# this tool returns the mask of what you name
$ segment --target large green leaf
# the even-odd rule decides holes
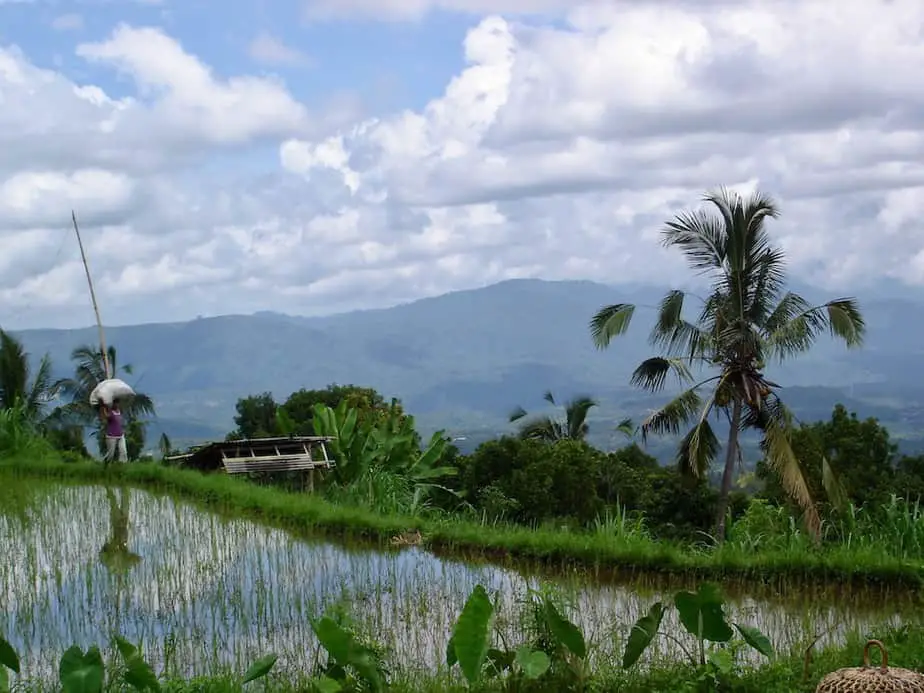
[[[342,690],[342,686],[338,681],[326,676],[321,676],[311,681],[314,689],[319,693],[338,693]]]
[[[144,660],[138,648],[122,637],[116,635],[115,642],[124,662],[125,668],[123,680],[137,691],[160,691],[160,684],[156,674],[150,664]]]
[[[422,472],[431,468],[437,463],[443,454],[447,445],[447,441],[443,436],[441,432],[437,432],[432,435],[428,448],[419,456],[414,466]]]
[[[16,673],[20,673],[20,661],[17,653],[10,643],[5,639],[0,636],[0,667],[4,667]]]
[[[768,637],[755,627],[748,626],[735,623],[734,626],[741,635],[745,642],[758,652],[769,658],[774,657],[774,649],[772,644]]]
[[[7,668],[3,667],[0,667],[0,693],[9,693],[10,689],[9,680],[9,676]]]
[[[483,586],[478,584],[469,596],[457,620],[451,636],[457,660],[464,676],[471,685],[479,680],[486,657],[489,645],[494,612],[494,607]]]
[[[321,644],[330,655],[341,664],[348,664],[351,656],[352,640],[352,635],[335,621],[329,617],[325,616],[320,619],[311,621],[312,627]]]
[[[728,642],[734,635],[731,627],[726,620],[724,612],[724,600],[718,587],[709,583],[703,583],[696,593],[685,591],[677,592],[674,600],[682,625],[692,635],[700,639],[715,642]]]
[[[62,657],[59,666],[59,678],[62,685],[63,693],[101,693],[104,675],[104,665],[100,650],[96,647],[91,647],[85,654],[78,646],[73,646],[66,651]]]
[[[331,618],[326,616],[316,620],[311,620],[312,627],[321,644],[339,665],[353,667],[356,671],[376,692],[384,689],[384,681],[372,652],[357,642],[352,634]]]
[[[732,673],[734,666],[734,659],[732,653],[727,649],[719,649],[710,653],[708,657],[708,661],[716,670],[721,675],[726,676]]]
[[[130,658],[139,654],[138,649],[136,646],[121,636],[116,636],[114,639],[118,650],[123,659],[127,661]],[[108,488],[106,493],[109,493]]]
[[[536,679],[542,676],[549,668],[551,663],[547,654],[540,650],[532,650],[528,645],[524,645],[516,650],[515,661],[525,676],[529,679]]]
[[[587,651],[585,639],[580,629],[561,614],[552,602],[546,599],[544,603],[544,608],[546,621],[554,637],[573,654],[582,659],[586,658]]]
[[[144,660],[141,656],[135,655],[125,662],[126,670],[123,677],[124,681],[138,691],[160,691],[160,684],[156,674],[150,664]]]
[[[278,660],[278,656],[274,654],[268,654],[253,662],[243,677],[242,684],[244,684],[267,676]]]
[[[350,408],[346,413],[345,417],[341,421],[340,425],[339,436],[346,446],[350,447],[353,440],[354,434],[357,430],[358,413],[355,408]]]
[[[651,606],[647,614],[639,619],[632,627],[623,656],[622,665],[624,669],[628,669],[635,664],[656,636],[664,616],[664,606],[660,601]]]

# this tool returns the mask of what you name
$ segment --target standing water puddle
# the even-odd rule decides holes
[[[279,668],[304,672],[312,666],[317,646],[308,619],[345,605],[357,628],[388,649],[394,664],[436,667],[442,661],[451,627],[468,594],[478,582],[500,597],[498,624],[515,640],[518,634],[517,604],[528,588],[551,582],[573,605],[569,615],[583,630],[596,655],[610,657],[619,652],[632,624],[659,598],[669,601],[676,588],[695,588],[696,582],[607,584],[586,571],[541,578],[527,571],[437,557],[423,550],[379,551],[302,538],[246,520],[222,518],[175,499],[135,490],[5,480],[0,496],[0,546],[6,547],[0,566],[0,631],[22,655],[25,677],[53,676],[60,654],[71,644],[107,646],[115,632],[143,645],[152,663],[162,662],[167,647],[181,674],[207,674],[231,666],[241,672],[255,658],[272,651],[280,656]],[[800,586],[782,590],[754,585],[750,593],[726,587],[729,620],[759,627],[784,653],[827,630],[821,641],[840,638],[845,632],[886,623],[924,611],[911,594],[876,592],[860,594]],[[650,652],[653,657],[678,656],[676,645],[660,637]],[[662,628],[680,634],[673,610]]]

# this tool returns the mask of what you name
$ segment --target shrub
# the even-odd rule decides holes
[[[605,458],[604,454],[579,441],[564,440],[553,443],[506,437],[484,443],[471,455],[461,461],[460,484],[467,497],[478,509],[495,517],[502,515],[521,522],[540,522],[553,518],[571,517],[585,523],[594,519],[603,509],[603,503],[597,493],[597,480],[601,463]]]

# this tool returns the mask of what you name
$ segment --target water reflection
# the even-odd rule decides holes
[[[135,490],[88,487],[49,486],[27,512],[6,512],[0,495],[0,546],[11,547],[11,560],[0,564],[0,629],[22,653],[27,676],[54,675],[56,660],[68,645],[106,644],[114,631],[143,644],[156,664],[162,657],[167,636],[175,636],[173,661],[187,665],[176,674],[207,673],[228,664],[242,670],[254,658],[272,650],[280,655],[279,667],[303,671],[312,666],[316,643],[307,619],[345,602],[359,626],[392,651],[393,663],[435,666],[441,661],[452,624],[470,590],[480,582],[499,599],[498,623],[508,641],[521,637],[517,603],[528,587],[538,588],[543,581],[553,582],[572,603],[571,615],[593,644],[592,657],[610,657],[619,652],[633,622],[659,598],[669,602],[674,589],[695,585],[638,578],[629,582],[596,579],[588,570],[540,576],[525,569],[437,556],[415,547],[392,552],[342,546],[305,538],[243,520],[220,517],[170,499]],[[780,650],[793,648],[828,630],[825,641],[859,628],[919,613],[920,607],[910,596],[869,592],[860,599],[800,588],[788,589],[783,583],[731,592],[728,612],[732,619],[761,628]],[[677,657],[677,646],[660,638],[651,654]],[[662,628],[677,631],[677,620],[672,612]]]
[[[124,487],[119,489],[119,496],[116,495],[116,491],[108,487],[105,490],[109,508],[109,515],[110,535],[99,552],[100,561],[107,569],[116,574],[123,575],[143,559],[137,554],[128,549],[130,489]]]

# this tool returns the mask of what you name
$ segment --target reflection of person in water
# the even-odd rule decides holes
[[[110,535],[100,551],[100,561],[111,570],[127,570],[141,561],[141,557],[128,549],[129,497],[129,491],[126,487],[120,490],[121,502],[117,498],[115,493],[112,489],[107,487],[106,492],[109,505],[110,523]]]

